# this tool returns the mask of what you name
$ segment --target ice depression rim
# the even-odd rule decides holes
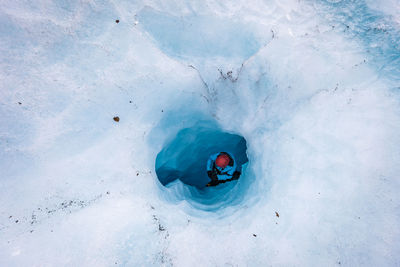
[[[254,175],[250,175],[249,160],[247,153],[247,143],[244,137],[238,134],[222,130],[220,126],[214,120],[200,120],[190,125],[173,131],[169,131],[169,137],[164,137],[164,143],[159,150],[155,162],[155,169],[157,177],[157,183],[163,198],[169,202],[176,203],[184,201],[194,208],[206,211],[214,211],[233,206],[238,204],[244,200],[250,184],[250,182],[247,177],[254,177]],[[237,163],[242,166],[242,174],[238,181],[234,181],[209,188],[204,186],[209,182],[206,170],[206,164],[209,156],[222,151],[227,151],[233,155]]]

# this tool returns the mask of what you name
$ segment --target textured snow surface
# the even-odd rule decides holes
[[[0,8],[0,266],[400,266],[400,0],[250,1],[154,1],[40,0],[36,1],[2,0]],[[223,132],[241,135],[247,140],[248,164],[239,181],[209,189],[210,203],[200,203],[195,200],[204,196],[177,180],[164,188],[155,174],[156,155],[183,129],[192,127],[203,118],[214,121]]]

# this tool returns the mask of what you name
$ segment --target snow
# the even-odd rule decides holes
[[[400,134],[400,47],[399,0],[369,1],[177,1],[26,1],[2,1],[0,8],[0,205],[0,266],[361,266],[400,266],[400,179]],[[178,181],[162,186],[156,174],[156,157],[182,130],[193,127],[204,118],[215,123],[222,132],[236,134],[246,139],[248,163],[239,181],[199,191]]]

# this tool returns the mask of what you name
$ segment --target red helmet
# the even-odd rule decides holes
[[[224,168],[229,164],[230,160],[228,155],[224,154],[220,154],[216,159],[215,164],[216,162],[216,165],[222,168]]]

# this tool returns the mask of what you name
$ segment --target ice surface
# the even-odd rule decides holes
[[[400,47],[399,0],[345,1],[336,0],[314,1],[156,1],[19,1],[2,1],[0,12],[0,266],[389,266],[400,266],[400,151]],[[246,139],[248,163],[239,181],[208,189],[206,196],[177,180],[164,188],[155,174],[157,154],[183,129],[191,128],[205,116],[213,119],[221,131],[242,136]]]

